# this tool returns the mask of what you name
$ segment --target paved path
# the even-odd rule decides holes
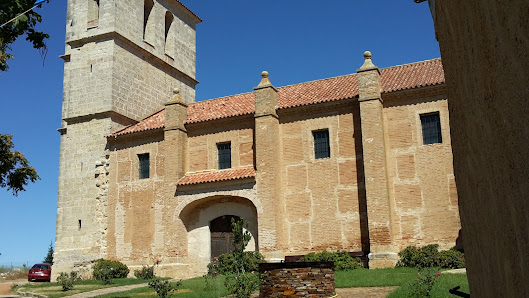
[[[124,286],[114,287],[96,290],[88,292],[81,293],[69,296],[68,297],[82,298],[95,297],[101,295],[109,294],[112,293],[128,291],[134,289],[148,286],[148,283],[144,283],[140,284],[130,285]]]

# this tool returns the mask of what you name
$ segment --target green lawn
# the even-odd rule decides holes
[[[224,286],[224,277],[220,276],[215,281],[212,285],[210,289],[205,288],[206,284],[204,278],[202,277],[185,280],[182,281],[182,285],[178,287],[178,291],[172,295],[179,297],[187,297],[185,298],[197,297],[214,298],[228,295],[228,293]],[[99,297],[118,297],[123,298],[127,297],[148,296],[155,295],[155,292],[152,288],[146,287],[123,292],[115,293],[105,295]]]
[[[448,290],[458,286],[462,287],[458,290],[465,293],[470,293],[466,274],[442,274],[436,280],[434,284],[433,288],[429,295],[432,297],[444,297],[449,298],[458,297],[449,293]],[[410,283],[407,283],[399,288],[393,292],[388,296],[390,298],[413,297],[414,290]]]
[[[410,284],[417,279],[417,274],[418,270],[414,268],[389,268],[385,269],[360,269],[348,271],[336,271],[336,288],[364,287],[381,286],[401,286],[396,290],[390,294],[389,298],[408,297],[413,297],[413,289]],[[135,279],[116,279],[112,285],[108,286],[101,285],[101,281],[83,281],[75,283],[74,290],[62,293],[60,285],[56,283],[33,283],[30,285],[21,286],[18,290],[34,292],[52,297],[61,297],[103,288],[142,283],[146,283],[148,281]],[[203,277],[183,280],[174,296],[179,297],[220,297],[228,294],[224,286],[224,278],[220,275],[209,289],[206,289],[206,284]],[[461,286],[460,291],[469,293],[468,284],[466,274],[442,274],[437,280],[431,293],[432,297],[445,297],[449,298],[456,297],[448,293],[448,290],[457,286]],[[156,296],[155,291],[148,287],[142,287],[134,290],[104,295],[99,297],[123,297]]]
[[[74,289],[69,291],[63,292],[61,286],[57,283],[38,282],[34,283],[26,284],[18,287],[17,290],[24,292],[32,292],[47,296],[51,298],[58,297],[62,297],[95,290],[105,288],[128,285],[144,283],[149,281],[130,278],[123,278],[121,279],[113,279],[113,284],[109,285],[103,285],[101,281],[97,280],[78,281],[74,283]]]
[[[418,270],[415,268],[404,268],[365,269],[359,269],[347,271],[339,271],[335,272],[335,282],[337,288],[364,287],[383,286],[400,286],[408,282],[411,282],[416,279]]]

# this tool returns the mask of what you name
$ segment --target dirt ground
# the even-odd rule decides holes
[[[13,284],[24,284],[28,282],[26,279],[21,279],[17,280],[0,280],[0,295],[5,295],[14,294],[9,292]]]
[[[386,297],[389,293],[398,288],[399,287],[363,287],[361,288],[337,288],[336,291],[339,297],[357,297],[362,298],[366,297],[373,298],[382,298]]]

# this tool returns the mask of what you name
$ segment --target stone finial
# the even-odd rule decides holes
[[[183,100],[180,95],[180,89],[177,87],[176,86],[173,90],[173,94],[174,94],[170,101],[170,103],[179,102],[183,102]]]
[[[259,88],[268,86],[272,86],[272,84],[270,80],[269,79],[269,73],[267,71],[263,71],[261,74],[262,78],[260,84],[256,87]]]
[[[372,55],[370,51],[366,51],[364,52],[364,56],[365,60],[364,63],[358,71],[358,72],[362,71],[371,70],[375,69],[378,70],[378,67],[373,64],[372,59]]]

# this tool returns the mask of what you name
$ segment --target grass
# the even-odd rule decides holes
[[[190,298],[194,297],[198,298],[199,297],[211,298],[225,296],[229,294],[224,286],[224,277],[220,275],[209,290],[205,288],[206,284],[204,278],[202,277],[184,280],[182,280],[182,284],[173,295],[180,297]],[[144,287],[124,292],[112,293],[98,297],[113,298],[120,298],[144,296],[155,296],[156,292],[151,287]]]
[[[23,292],[32,292],[47,296],[51,298],[58,297],[62,297],[76,294],[105,288],[129,285],[144,283],[148,282],[147,280],[143,280],[131,278],[123,278],[119,279],[113,279],[113,284],[109,285],[103,285],[101,281],[97,280],[93,280],[79,281],[74,283],[74,289],[72,290],[63,292],[61,286],[57,283],[50,283],[44,282],[32,283],[19,286],[16,290]]]
[[[419,271],[415,268],[388,268],[384,269],[361,269],[346,271],[335,271],[336,288],[364,287],[400,286],[399,288],[390,294],[389,298],[413,297],[413,290],[411,283],[417,279],[417,272]],[[149,281],[134,279],[114,279],[114,284],[105,286],[101,281],[84,281],[76,282],[72,291],[62,292],[60,286],[56,283],[35,283],[19,287],[18,290],[25,291],[34,292],[51,297],[61,297],[104,288],[144,283]],[[173,294],[177,297],[184,297],[188,298],[195,297],[219,297],[228,295],[226,288],[224,286],[224,277],[220,276],[215,280],[213,285],[208,289],[206,289],[206,283],[203,277],[183,280],[182,285],[178,287],[178,291]],[[449,294],[448,290],[457,286],[461,286],[461,291],[469,294],[469,289],[466,274],[442,274],[437,280],[431,293],[432,297],[444,297],[451,298],[456,296]],[[128,291],[108,294],[100,297],[129,297],[156,296],[155,291],[149,287],[144,287]]]
[[[466,293],[470,293],[466,274],[447,274],[445,273],[438,277],[435,282],[432,290],[430,294],[431,297],[440,298],[450,298],[457,297],[447,292],[451,289],[457,286],[461,286],[460,291]],[[414,290],[410,282],[393,291],[387,298],[395,298],[414,297]]]
[[[410,268],[402,267],[400,268],[368,269],[360,269],[344,271],[339,271],[335,272],[335,282],[337,288],[366,287],[385,286],[400,286],[406,283],[414,281],[416,279],[418,270],[415,268]]]

